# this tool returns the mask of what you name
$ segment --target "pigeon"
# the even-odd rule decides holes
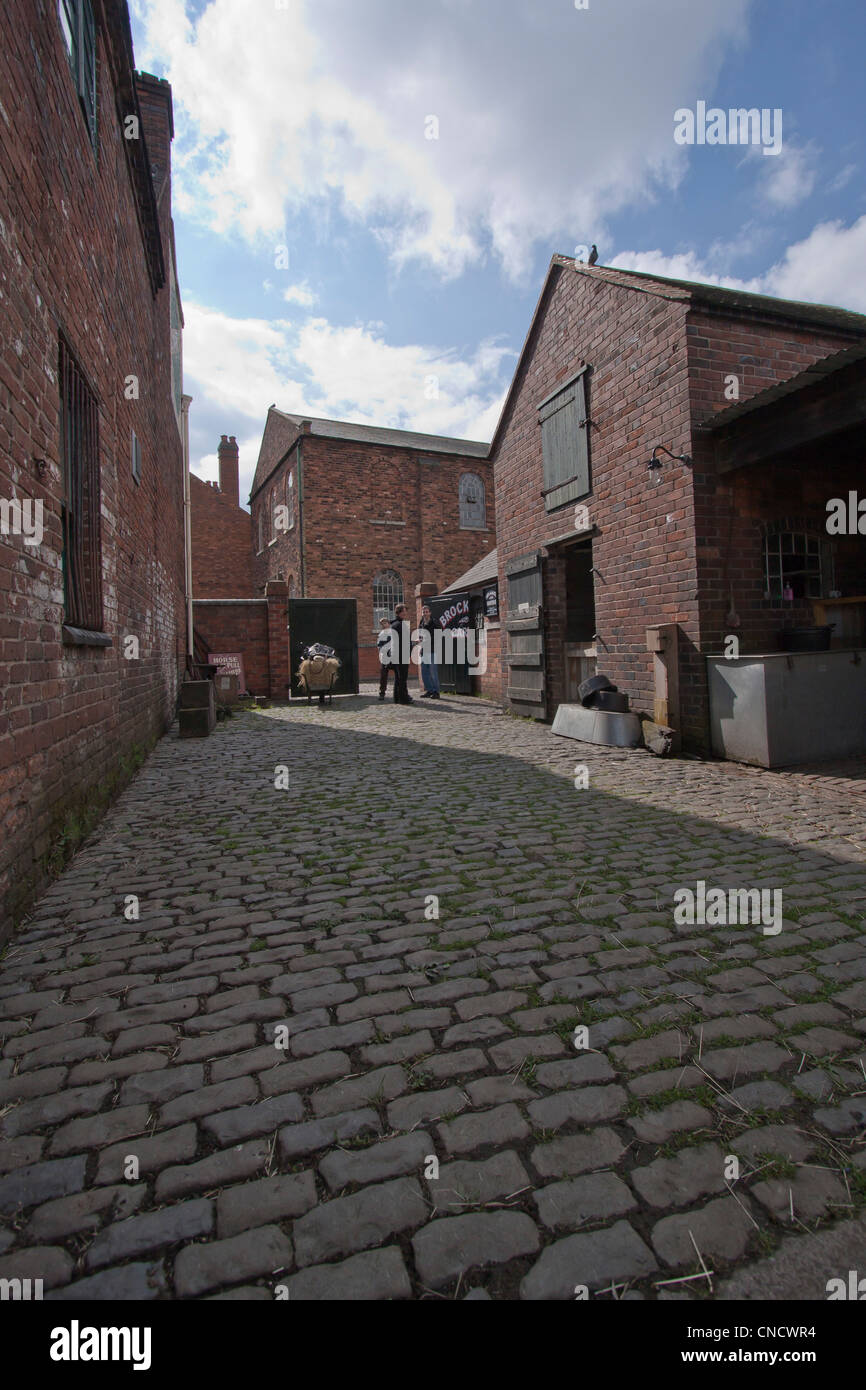
[[[598,255],[597,246],[593,243],[588,259],[588,264],[593,265],[597,263]]]

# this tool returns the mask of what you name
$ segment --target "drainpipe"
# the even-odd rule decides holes
[[[306,597],[306,574],[304,536],[303,481],[302,452],[303,440],[299,437],[297,445],[298,499],[298,511],[299,533],[301,597]],[[304,421],[301,427],[302,431],[309,432],[310,427],[309,422]]]
[[[189,407],[193,398],[185,393],[182,397],[182,426],[184,489],[184,542],[187,640],[187,653],[190,658],[194,656],[193,603],[191,527],[191,502],[189,464]]]

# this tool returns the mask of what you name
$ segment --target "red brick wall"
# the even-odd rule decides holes
[[[504,615],[509,600],[505,564],[574,529],[574,503],[546,514],[540,494],[544,486],[538,404],[587,364],[592,494],[585,499],[591,523],[600,529],[594,540],[596,624],[600,637],[598,667],[630,696],[634,708],[653,710],[652,660],[646,649],[646,627],[663,622],[680,622],[688,643],[699,640],[691,472],[681,465],[668,463],[655,484],[646,465],[653,445],[662,441],[675,453],[688,452],[690,444],[689,395],[685,341],[686,295],[674,289],[661,298],[631,289],[613,279],[563,268],[555,271],[495,449],[500,608]],[[550,717],[564,697],[565,578],[563,557],[553,549],[545,563],[545,635]],[[499,685],[504,699],[506,670]]]
[[[486,460],[452,455],[428,455],[404,448],[329,439],[305,433],[300,442],[301,464],[296,449],[252,503],[254,540],[257,544],[257,509],[264,505],[263,550],[256,558],[255,581],[259,587],[282,571],[284,579],[295,576],[295,596],[300,596],[300,540],[303,533],[307,597],[355,597],[358,604],[359,670],[361,679],[378,679],[379,667],[373,623],[373,579],[378,572],[393,568],[402,578],[405,603],[412,607],[415,586],[425,581],[444,588],[496,545],[492,467]],[[481,476],[486,492],[486,530],[460,529],[458,491],[460,476],[467,471]],[[296,496],[296,526],[269,543],[268,513],[271,489],[275,486],[277,503],[283,501],[287,470],[295,470],[295,492],[303,494],[302,516]]]
[[[692,417],[695,424],[734,403],[734,399],[744,401],[777,382],[788,380],[817,361],[859,339],[854,334],[799,327],[771,319],[759,320],[693,307],[688,314],[687,337]],[[731,375],[738,377],[739,398],[725,397],[725,378]]]
[[[805,599],[778,605],[766,599],[762,524],[787,518],[812,523],[815,530],[825,534],[826,502],[829,496],[844,495],[862,479],[862,461],[841,456],[836,447],[831,460],[824,449],[812,450],[804,457],[775,460],[716,477],[713,439],[695,436],[695,494],[696,542],[700,580],[701,652],[720,652],[726,635],[737,635],[742,653],[776,650],[776,633],[783,623],[813,623],[812,605]],[[693,420],[695,424],[733,403],[724,393],[726,375],[738,377],[740,400],[745,400],[777,382],[787,380],[819,360],[859,340],[854,334],[803,328],[770,320],[745,320],[726,314],[692,310],[689,316],[688,335]],[[837,542],[834,546],[844,582],[847,546]],[[731,610],[739,616],[739,625],[728,621]]]
[[[835,442],[830,458],[825,445],[727,473],[715,479],[712,472],[698,476],[699,558],[701,569],[701,627],[703,652],[721,652],[726,635],[737,635],[742,654],[777,650],[776,635],[782,625],[811,624],[816,620],[808,598],[778,603],[765,598],[763,525],[788,519],[793,530],[807,529],[824,538],[825,558],[832,557],[835,586],[846,594],[866,593],[866,570],[860,536],[831,538],[826,534],[827,502],[832,497],[847,498],[849,489],[862,493],[863,465],[861,448]],[[732,605],[741,622],[737,625],[727,619]],[[831,588],[828,573],[824,587]]]
[[[252,551],[251,573],[254,593],[263,593],[268,580],[282,580],[288,585],[290,597],[302,597],[300,493],[301,481],[298,450],[294,450],[281,468],[269,479],[266,487],[252,499],[250,531]],[[291,491],[293,498],[292,524],[287,530],[275,531],[272,498],[275,506],[287,506],[287,479],[291,473],[293,480]],[[258,541],[260,516],[262,543],[260,550]]]
[[[194,600],[194,628],[211,653],[242,652],[248,690],[254,695],[269,696],[271,691],[271,670],[269,648],[269,603],[263,598],[258,600],[227,599],[207,601]],[[285,689],[281,698],[285,699]]]
[[[761,521],[806,514],[822,520],[826,498],[855,486],[856,461],[834,458],[834,488],[828,493],[826,458],[762,467],[716,480],[713,445],[693,427],[733,402],[725,397],[725,376],[737,375],[741,401],[856,340],[857,335],[689,306],[689,292],[670,285],[648,286],[611,271],[575,271],[566,265],[554,272],[494,455],[502,611],[508,606],[504,564],[573,529],[573,503],[546,516],[540,494],[544,477],[537,404],[588,363],[592,495],[583,500],[598,531],[593,540],[598,666],[630,696],[634,709],[653,711],[652,657],[645,650],[646,627],[665,622],[679,623],[681,729],[686,746],[708,747],[705,652],[720,649],[733,590],[743,651],[772,647],[782,614],[764,599]],[[564,697],[563,641],[566,607],[566,579],[563,551],[552,547],[543,561],[545,648],[549,716]],[[664,457],[655,482],[646,467],[653,445],[694,457],[694,471]],[[787,620],[812,621],[810,604],[788,605]],[[839,543],[839,563],[851,570],[844,543]]]
[[[194,598],[253,597],[257,591],[254,587],[250,513],[235,504],[215,486],[190,474],[193,592]]]
[[[473,677],[473,692],[498,703],[502,700],[503,673],[502,650],[504,634],[498,621],[491,622],[485,619],[485,628],[487,639],[487,669],[483,675]]]
[[[124,756],[154,740],[172,719],[184,647],[183,492],[182,443],[172,398],[168,284],[153,297],[112,76],[116,65],[107,40],[119,17],[116,3],[97,3],[99,150],[95,158],[73,82],[54,4],[22,5],[0,0],[0,87],[7,116],[0,152],[0,286],[4,329],[0,343],[0,496],[39,499],[44,503],[45,535],[41,546],[25,546],[21,536],[0,536],[0,897],[6,918],[16,915],[46,875],[46,858],[68,814],[107,786]],[[99,402],[104,630],[113,640],[109,649],[62,645],[63,599],[58,367],[58,333],[62,328]],[[169,87],[155,82],[142,93],[144,130],[153,162],[169,177]],[[169,266],[171,189],[166,184],[159,206],[164,261]],[[137,486],[130,472],[132,428],[142,444],[143,478]],[[125,660],[121,646],[126,634],[139,637],[140,660]],[[139,377],[139,399],[125,399],[125,377]]]

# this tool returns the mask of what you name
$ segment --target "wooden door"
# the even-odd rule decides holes
[[[545,680],[541,561],[537,552],[506,563],[506,603],[505,628],[508,635],[508,651],[506,655],[508,669],[507,700],[514,713],[540,719],[546,718],[547,710]]]

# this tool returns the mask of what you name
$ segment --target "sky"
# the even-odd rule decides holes
[[[866,4],[861,0],[461,0],[130,0],[136,65],[171,81],[174,102],[173,205],[184,331],[184,388],[190,395],[191,466],[202,478],[217,478],[216,448],[222,433],[238,437],[242,501],[248,496],[268,408],[480,440],[491,439],[553,253],[584,256],[595,242],[600,263],[866,311],[866,81]],[[759,144],[737,142],[727,116],[734,107],[767,112]],[[704,143],[697,143],[701,110],[724,112]]]

